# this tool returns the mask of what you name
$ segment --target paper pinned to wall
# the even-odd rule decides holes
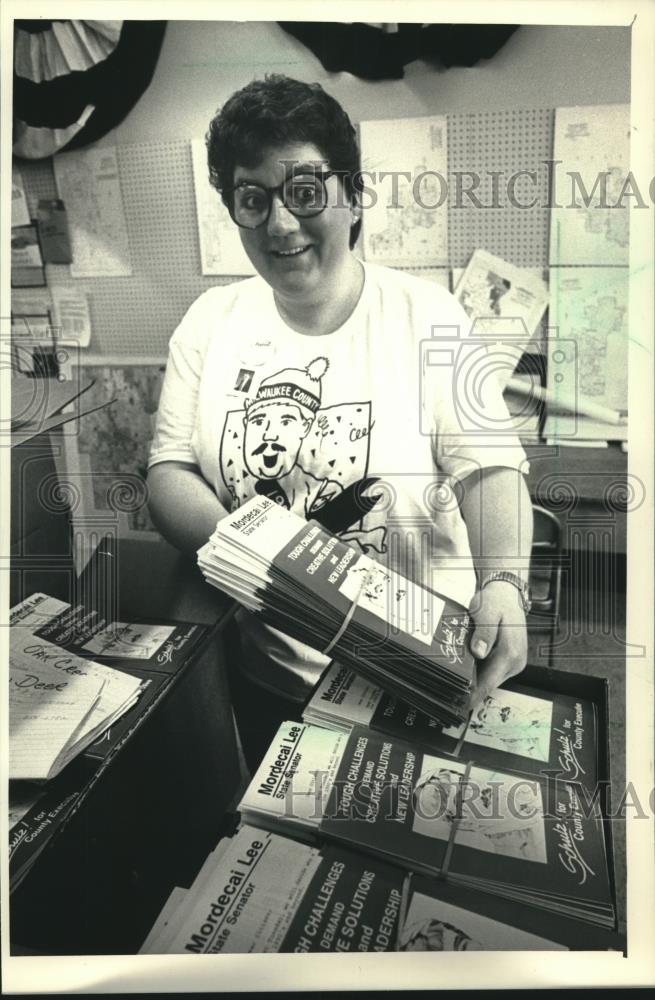
[[[548,303],[548,289],[538,269],[520,268],[482,249],[476,249],[473,254],[461,280],[457,283],[456,296],[468,314],[477,321],[477,328],[493,337],[499,328],[507,328],[518,320],[524,325],[529,338],[535,333],[542,318]]]
[[[364,260],[396,267],[435,267],[448,265],[448,216],[446,187],[448,172],[447,137],[447,116],[430,116],[418,118],[366,121],[359,123],[365,190],[362,195]]]
[[[38,237],[37,225],[13,226],[11,232],[11,286],[18,288],[44,287],[46,283],[44,264]]]
[[[84,291],[64,285],[54,285],[47,290],[31,291],[27,289],[13,292],[11,301],[12,319],[12,328],[14,335],[24,340],[54,346],[56,342],[66,346],[88,347],[90,343],[92,330],[88,294]]]
[[[201,263],[201,271],[202,275],[247,276],[254,275],[255,271],[242,246],[237,227],[232,221],[218,193],[208,181],[207,156],[204,141],[200,139],[191,141],[192,162]]]
[[[58,193],[67,210],[73,257],[70,272],[73,277],[118,276],[129,276],[133,274],[126,220],[120,184],[116,147],[89,148],[79,152],[58,154],[53,161]]]
[[[553,159],[557,165],[554,174],[554,206],[551,211],[550,248],[550,263],[558,265],[627,265],[629,261],[629,209],[632,198],[629,177],[630,105],[617,104],[601,106],[556,108]]]
[[[21,173],[16,167],[12,167],[12,196],[11,223],[12,227],[17,226],[25,226],[30,224],[30,216],[23,182]]]
[[[52,299],[48,290],[22,289],[12,290],[11,301],[11,329],[12,345],[18,370],[32,370],[31,349],[37,346],[53,347]]]
[[[539,330],[541,321],[548,303],[548,289],[538,269],[520,268],[482,249],[476,249],[472,256],[462,278],[457,285],[455,295],[473,322],[472,331],[474,335],[501,343],[507,355],[515,357],[514,368],[524,352],[531,350],[531,342]]]
[[[576,439],[623,440],[627,437],[628,376],[628,296],[629,273],[628,269],[582,268],[554,268],[551,274],[552,293],[549,319],[548,389],[555,401],[549,408],[545,430],[548,439]],[[598,405],[627,419],[618,425],[578,413],[556,412],[558,394],[583,406],[586,401]]]
[[[57,341],[64,345],[84,347],[88,347],[91,339],[91,321],[88,296],[85,292],[63,286],[52,286],[51,290],[53,307],[52,312]]]

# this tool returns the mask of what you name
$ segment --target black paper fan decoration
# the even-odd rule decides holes
[[[347,72],[367,80],[403,79],[406,64],[418,59],[423,60],[437,69],[474,66],[482,59],[491,59],[517,29],[517,25],[452,24],[432,23],[287,22],[279,21],[279,25],[313,52],[328,72]]]
[[[50,156],[59,151],[79,148],[97,140],[119,124],[134,106],[151,82],[162,45],[166,21],[115,21],[38,19],[14,21],[14,118],[13,151],[15,156],[35,160]]]

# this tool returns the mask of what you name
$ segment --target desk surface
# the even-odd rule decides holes
[[[99,546],[80,578],[80,595],[86,602],[93,604],[93,598],[101,594],[105,607],[111,601],[118,615],[128,618],[147,617],[212,625],[222,622],[233,612],[233,602],[224,594],[205,582],[194,558],[183,555],[156,533],[143,533],[141,537],[116,540],[108,537]]]
[[[196,577],[197,570],[170,548],[120,544],[107,548],[92,564],[82,583],[103,611],[120,596],[117,606],[129,618],[184,620],[209,625],[184,661],[159,670],[163,681],[153,702],[143,697],[133,710],[134,722],[106,757],[90,759],[85,753],[72,763],[80,766],[76,803],[11,897],[12,945],[47,954],[125,954],[136,952],[174,885],[187,885],[219,838],[225,813],[243,781],[221,643],[221,631],[232,610],[232,603]]]

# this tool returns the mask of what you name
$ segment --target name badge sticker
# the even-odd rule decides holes
[[[243,347],[240,360],[241,366],[245,369],[257,368],[267,364],[271,361],[276,352],[276,347],[271,338],[264,335],[258,335],[250,339]]]

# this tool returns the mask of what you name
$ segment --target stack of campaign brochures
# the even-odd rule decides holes
[[[466,720],[472,686],[475,682],[475,663],[468,647],[473,622],[464,607],[440,594],[412,582],[346,544],[315,521],[307,521],[266,498],[255,497],[218,523],[214,533],[198,554],[198,562],[207,581],[229,594],[268,624],[334,658],[447,725],[455,725]]]
[[[619,949],[618,941],[610,932],[564,917],[422,876],[415,875],[367,855],[335,845],[311,846],[244,823],[231,837],[224,837],[206,858],[189,888],[174,886],[140,950],[140,954],[331,953],[492,950],[518,951]]]
[[[189,889],[175,886],[139,953],[217,954],[267,952],[382,952],[392,950],[396,944],[405,875],[400,869],[334,845],[319,849],[244,824],[231,838],[223,838],[208,856]]]
[[[430,753],[417,746],[355,725],[349,733],[289,721],[282,724],[239,806],[244,822],[309,840],[324,838],[428,876],[437,876],[453,884],[611,930],[616,923],[601,811],[597,799],[577,783],[502,771],[442,753]]]
[[[339,663],[332,663],[321,678],[303,712],[303,722],[349,732],[356,724],[368,727],[376,732],[422,745],[429,751],[444,752],[488,766],[577,781],[593,792],[598,784],[598,730],[597,707],[590,699],[559,692],[543,690],[515,681],[491,692],[463,724],[446,727],[402,701],[387,694],[379,687]]]

